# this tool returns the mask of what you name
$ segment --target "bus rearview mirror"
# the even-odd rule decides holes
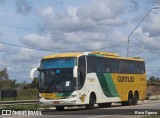
[[[75,78],[79,77],[77,75],[78,68],[77,64],[75,67],[74,65],[73,72],[73,77]]]
[[[34,75],[35,71],[38,71],[38,68],[33,68],[30,72],[30,79],[33,80],[34,79]]]

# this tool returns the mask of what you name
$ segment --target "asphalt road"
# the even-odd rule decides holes
[[[138,105],[128,106],[121,106],[121,104],[112,104],[112,106],[107,108],[101,108],[95,107],[95,109],[89,110],[85,110],[85,108],[83,107],[77,107],[67,108],[63,111],[56,111],[54,108],[50,110],[42,110],[42,115],[40,116],[35,116],[33,117],[40,118],[75,118],[140,118],[145,115],[156,115],[156,114],[160,115],[160,101],[148,101],[146,102],[138,102]],[[30,118],[34,116],[24,116],[22,117],[25,118]],[[22,116],[13,116],[16,118],[21,118]],[[9,116],[8,116],[4,116],[2,117],[9,118]]]
[[[143,115],[144,112],[145,115],[150,114],[156,114],[156,111],[160,116],[160,101],[149,101],[145,102],[140,102],[136,105],[128,106],[121,106],[120,102],[118,105],[118,103],[116,104],[112,104],[112,106],[107,108],[101,108],[95,107],[95,109],[89,110],[85,110],[85,108],[84,107],[76,108],[67,108],[63,111],[57,111],[54,109],[50,110],[46,110],[42,111],[42,114],[45,115],[92,115],[96,116],[101,115],[133,115],[137,114],[139,115]]]

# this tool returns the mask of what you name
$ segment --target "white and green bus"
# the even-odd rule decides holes
[[[79,53],[72,53],[56,54],[50,55],[43,57],[40,63],[40,67],[32,69],[30,73],[30,78],[34,79],[33,78],[34,72],[37,71],[39,72],[39,99],[41,104],[45,106],[55,106],[57,110],[64,110],[65,107],[71,106],[75,106],[84,105],[88,109],[94,108],[95,103],[100,107],[105,107],[109,106],[114,102],[120,102],[124,105],[137,105],[138,100],[142,100],[146,98],[146,81],[145,64],[143,60],[139,58],[125,58],[115,54],[103,52],[81,52]]]

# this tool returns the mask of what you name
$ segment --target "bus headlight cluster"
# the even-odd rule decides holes
[[[69,95],[71,96],[67,96],[66,99],[71,98],[73,98],[77,96],[78,95]]]

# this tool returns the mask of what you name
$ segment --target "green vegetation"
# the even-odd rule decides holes
[[[157,77],[151,76],[147,82],[147,85],[156,84],[160,84],[160,79]]]
[[[160,95],[160,79],[157,77],[152,76],[148,79],[150,80],[147,80],[147,93],[151,95],[152,96]],[[159,97],[155,98],[158,99],[159,99]]]
[[[3,79],[8,80],[9,78],[7,71],[7,68],[5,68],[1,70],[0,73],[0,78]]]
[[[18,94],[16,100],[36,100],[38,99],[38,89],[23,89],[21,90],[17,90]],[[4,98],[3,100],[6,101],[15,100],[14,98]],[[0,97],[0,102],[2,99]]]
[[[38,99],[38,78],[34,78],[34,80],[30,83],[26,83],[28,82],[24,81],[21,83],[17,83],[16,80],[10,80],[7,72],[7,69],[4,69],[0,71],[0,92],[3,90],[17,90],[17,96],[16,100],[34,100]],[[15,98],[4,98],[3,100],[5,101],[10,100],[15,100]],[[2,101],[1,95],[0,93],[0,101],[1,99]]]
[[[19,91],[18,92],[17,100],[34,100],[38,99],[38,89],[28,89]]]
[[[7,110],[36,110],[41,107],[40,104],[33,104],[29,105],[16,105],[4,106],[0,106],[0,110],[4,109]]]

